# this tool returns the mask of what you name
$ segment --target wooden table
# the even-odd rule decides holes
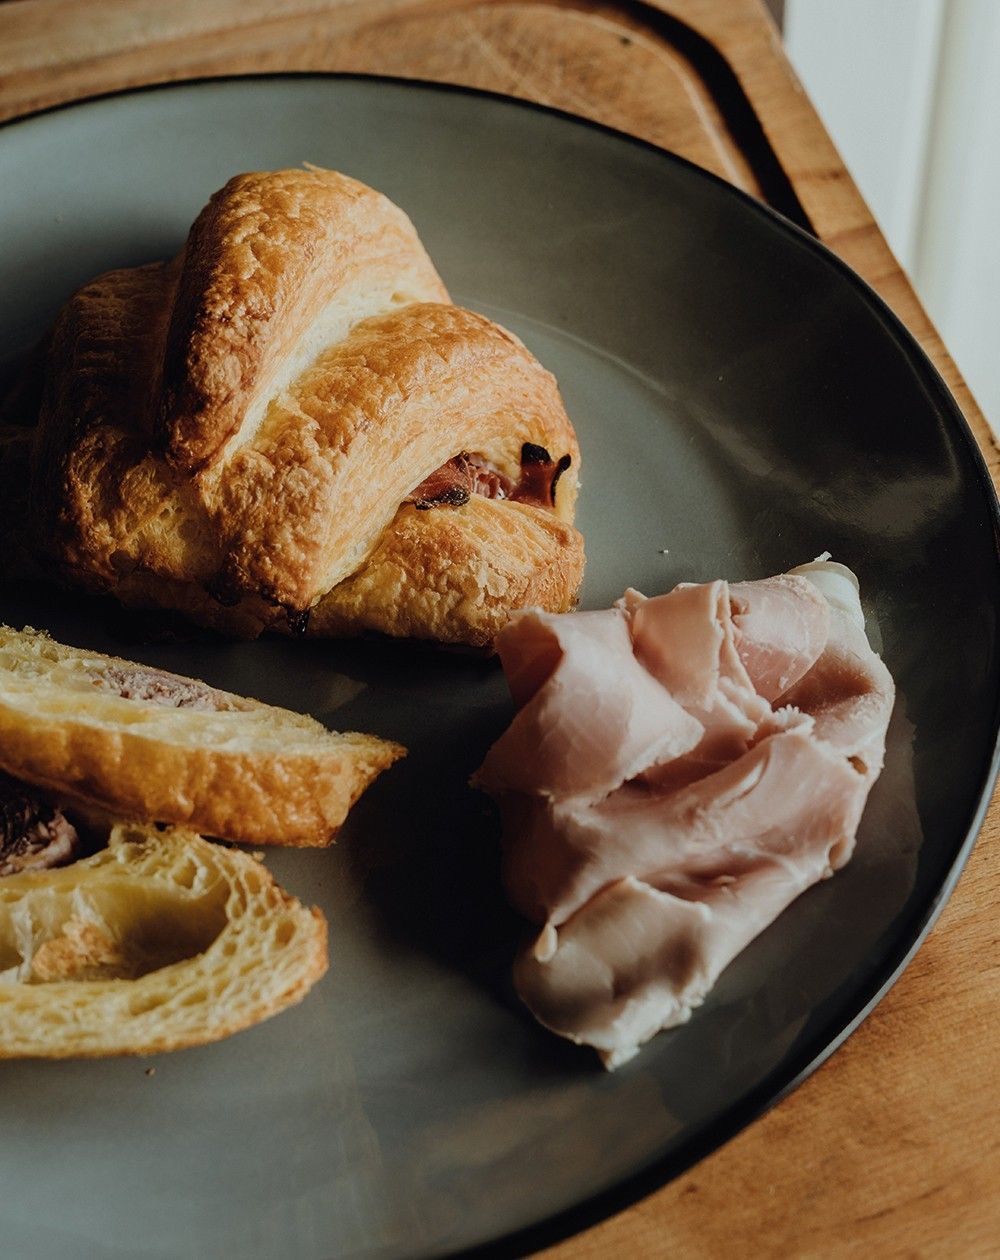
[[[137,0],[11,0],[0,5],[0,117],[131,84],[222,73],[304,69],[375,71],[475,85],[555,105],[633,133],[686,156],[806,223],[877,289],[908,325],[956,394],[996,479],[1000,453],[974,401],[895,261],[784,57],[779,37],[760,0],[665,0],[661,3],[548,0],[516,4],[497,0],[224,0],[200,4]],[[996,908],[1000,869],[1000,814],[995,801],[972,859],[937,927],[893,991],[840,1051],[794,1094],[692,1171],[623,1213],[546,1253],[558,1256],[797,1257],[1000,1256],[1000,1156],[997,1010],[1000,1000],[1000,920]]]

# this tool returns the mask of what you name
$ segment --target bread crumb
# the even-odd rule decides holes
[[[153,1077],[156,1073],[156,1068],[151,1066],[145,1069],[145,1073],[144,1074],[148,1077]]]

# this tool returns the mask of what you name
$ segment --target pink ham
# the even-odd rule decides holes
[[[599,799],[649,766],[677,757],[697,746],[703,726],[642,668],[632,652],[627,613],[615,610],[564,615],[532,611],[511,621],[497,639],[497,649],[523,705],[505,734],[491,749],[476,779],[490,790]],[[608,686],[608,665],[613,669],[612,685]]]
[[[533,802],[533,817],[522,835],[509,834],[505,867],[508,892],[515,907],[535,919],[559,927],[604,886],[627,873],[655,883],[662,874],[714,879],[754,864],[764,853],[770,858],[788,857],[794,862],[801,846],[824,849],[828,874],[849,858],[868,787],[849,761],[814,737],[813,723],[797,714],[795,725],[765,737],[729,765],[682,789],[664,792],[631,783],[595,805],[578,798]]]
[[[504,821],[505,883],[514,906],[543,927],[514,967],[517,990],[541,1022],[567,1038],[596,1047],[609,1068],[625,1061],[655,1032],[686,1020],[726,965],[801,892],[848,861],[868,791],[881,766],[894,692],[891,677],[866,640],[855,580],[841,565],[813,564],[794,574],[730,587],[724,582],[682,586],[651,600],[630,591],[615,610],[594,614],[523,614],[502,635],[501,652],[519,712],[480,770],[476,781],[498,798]]]
[[[816,736],[850,759],[870,787],[881,770],[884,757],[885,734],[893,706],[894,689],[891,677],[883,662],[870,648],[863,628],[843,612],[832,610],[830,636],[817,663],[797,684],[782,695],[780,703],[794,707],[814,718]]]
[[[823,876],[819,855],[805,855],[793,868],[781,862],[763,862],[731,878],[684,888],[684,895],[629,877],[607,886],[559,932],[547,927],[528,950],[522,952],[515,963],[514,980],[520,997],[543,1025],[575,1042],[592,1046],[610,1070],[630,1060],[655,1033],[686,1022],[730,961],[801,893]]]
[[[745,752],[771,707],[757,694],[736,648],[727,583],[721,581],[700,585],[682,584],[666,595],[647,600],[636,592],[627,592],[621,604],[630,613],[633,650],[638,661],[702,723],[703,733],[697,745],[688,753],[645,769],[639,777],[647,784],[662,791],[670,787],[679,788],[717,770]]]
[[[733,584],[729,588],[736,649],[757,693],[767,701],[775,701],[806,674],[818,658],[826,642],[830,619],[830,607],[825,598],[805,576],[784,574],[762,581]]]

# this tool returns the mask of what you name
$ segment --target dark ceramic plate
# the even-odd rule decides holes
[[[657,1185],[736,1132],[827,1056],[893,981],[938,912],[970,848],[994,774],[998,692],[996,503],[983,465],[956,407],[916,344],[870,290],[812,239],[722,183],[655,149],[558,114],[479,94],[405,83],[334,77],[287,77],[180,85],[102,99],[22,121],[0,132],[0,358],[25,350],[74,286],[105,268],[170,255],[207,196],[235,171],[316,161],[378,186],[410,212],[455,296],[511,325],[558,375],[585,454],[580,519],[590,557],[583,604],[604,606],[631,584],[654,594],[683,579],[762,577],[829,551],[860,574],[871,632],[900,686],[884,774],[872,794],[852,865],[802,898],[726,971],[704,1008],[615,1074],[534,1026],[511,998],[507,972],[520,928],[498,892],[496,822],[464,780],[511,714],[498,668],[407,646],[273,642],[148,648],[122,645],[118,621],[103,605],[12,590],[1,596],[0,615],[45,626],[70,641],[123,652],[352,727],[395,736],[414,751],[364,799],[334,852],[270,854],[267,864],[290,889],[323,907],[331,923],[331,973],[298,1009],[219,1045],[145,1061],[5,1064],[0,1109],[5,1145],[0,1229],[7,1254],[56,1258],[422,1256],[493,1243],[514,1251],[578,1227]]]

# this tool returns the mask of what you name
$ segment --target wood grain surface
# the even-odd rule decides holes
[[[778,33],[760,0],[671,0],[661,3],[538,0],[531,4],[468,0],[182,0],[10,0],[0,6],[0,118],[127,85],[220,73],[318,69],[384,72],[484,87],[571,110],[670,148],[812,225],[817,234],[877,289],[910,328],[947,381],[969,420],[996,482],[1000,454],[995,440],[784,58]],[[1000,814],[995,800],[968,868],[936,928],[888,997],[831,1060],[791,1096],[693,1170],[631,1208],[545,1253],[557,1257],[987,1257],[1000,1255],[1000,1149],[998,1069]]]

